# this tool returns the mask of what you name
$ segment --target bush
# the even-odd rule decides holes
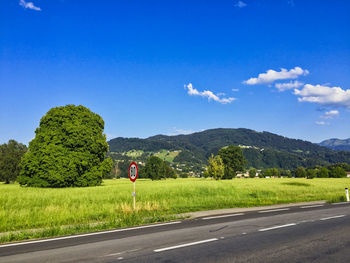
[[[105,135],[103,134],[104,122],[102,118],[85,107],[81,106],[67,105],[68,106],[52,108],[40,121],[39,128],[35,130],[36,135],[29,145],[29,150],[24,156],[21,163],[22,167],[18,180],[21,185],[40,187],[59,187],[82,186],[93,186],[100,185],[103,177],[110,173],[113,163],[111,159],[105,159],[108,148]]]
[[[9,140],[7,144],[4,144],[0,145],[0,181],[5,181],[6,184],[16,181],[20,171],[20,162],[22,157],[25,153],[27,151],[27,147],[23,144],[17,142],[17,141],[13,140]]]

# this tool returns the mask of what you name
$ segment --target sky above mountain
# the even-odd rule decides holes
[[[217,127],[234,128],[242,127],[262,131],[268,131],[288,137],[318,142],[330,138],[350,138],[350,1],[344,0],[299,0],[261,1],[255,0],[187,1],[142,1],[130,0],[126,1],[34,0],[7,0],[0,3],[0,144],[12,139],[27,143],[35,136],[34,132],[41,118],[50,108],[70,104],[83,105],[102,116],[105,121],[105,131],[109,139],[120,136],[143,138],[157,134],[184,134]]]

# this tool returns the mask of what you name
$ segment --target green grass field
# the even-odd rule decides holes
[[[344,187],[350,187],[350,178],[338,179],[239,179],[216,181],[208,179],[171,179],[159,181],[144,180],[140,179],[136,181],[137,204],[136,211],[132,211],[132,184],[128,179],[105,180],[102,186],[86,188],[46,189],[21,187],[17,184],[0,184],[0,242],[4,242],[85,232],[90,231],[115,228],[169,220],[175,218],[175,214],[186,212],[212,209],[255,206],[317,200],[344,201]]]
[[[155,153],[155,157],[156,156],[168,162],[173,162],[174,158],[182,151],[169,151],[169,152],[166,150],[162,150],[159,152]]]

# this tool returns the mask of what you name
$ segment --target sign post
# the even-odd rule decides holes
[[[129,167],[129,177],[130,179],[133,183],[133,194],[132,192],[133,200],[133,208],[135,211],[136,203],[136,197],[135,182],[137,178],[138,174],[138,168],[136,163],[134,162],[132,162]]]

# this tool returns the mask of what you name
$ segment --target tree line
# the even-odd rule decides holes
[[[28,148],[23,144],[11,140],[7,143],[0,145],[0,180],[9,183],[17,180],[21,186],[48,187],[94,186],[101,184],[103,178],[108,178],[119,169],[127,173],[129,162],[125,160],[113,168],[113,161],[108,155],[108,146],[105,135],[103,134],[104,122],[100,116],[83,106],[68,105],[63,107],[52,108],[41,118],[39,126],[35,131],[35,137],[29,144]],[[248,163],[241,148],[237,146],[231,145],[215,150],[219,154],[209,156],[208,164],[202,176],[217,179],[231,179],[244,172]],[[346,176],[346,171],[350,171],[350,165],[346,163],[324,166],[300,166],[295,169],[285,169],[270,168],[263,170],[260,174],[265,177],[308,177],[336,178]],[[147,156],[146,164],[140,168],[140,178],[148,178],[155,180],[178,177],[175,170],[165,161],[155,156]],[[214,135],[218,132],[223,132],[228,136],[232,131],[221,130],[204,132],[199,135],[173,137],[171,144],[178,144],[185,148],[178,157],[193,163],[196,158],[191,149],[195,144],[199,144],[210,135]],[[250,131],[248,133],[254,137],[274,140],[277,136],[265,133],[263,138],[257,133]],[[151,140],[157,140],[160,147],[164,146],[169,138],[168,136],[156,136]],[[201,149],[202,153],[217,145],[215,135],[209,142],[206,149]],[[239,136],[245,136],[247,131],[238,129]],[[292,142],[279,136],[279,142]],[[187,148],[186,142],[193,139],[192,146]],[[251,169],[248,173],[252,176],[256,174],[256,170]],[[306,142],[297,141],[298,145],[302,145]],[[153,146],[149,141],[149,147]],[[194,163],[192,167],[199,164]]]
[[[335,164],[327,167],[325,166],[318,166],[314,168],[309,168],[299,167],[295,169],[289,170],[274,168],[269,168],[261,171],[258,175],[260,177],[287,177],[306,178],[310,179],[317,178],[342,178],[347,176],[346,171],[350,171],[350,165],[343,163],[339,164]],[[256,177],[257,171],[255,168],[249,169],[249,177]]]

